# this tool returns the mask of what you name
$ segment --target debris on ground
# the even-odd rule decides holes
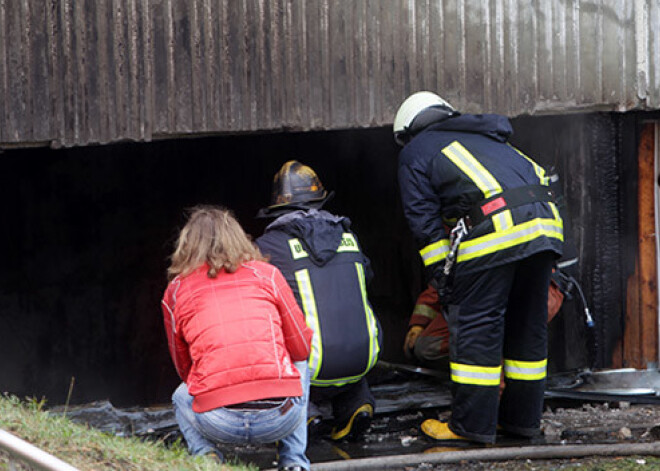
[[[448,384],[436,379],[414,377],[396,382],[383,382],[372,387],[376,400],[376,415],[364,438],[358,442],[344,441],[335,442],[326,437],[315,437],[310,440],[307,453],[312,463],[320,463],[374,457],[381,457],[450,451],[455,449],[440,449],[420,432],[419,426],[426,418],[449,419],[450,392]],[[496,447],[510,447],[536,445],[565,445],[631,443],[646,443],[660,440],[660,403],[641,404],[622,395],[619,400],[606,402],[585,402],[572,398],[551,398],[546,400],[542,423],[543,436],[530,441],[499,437]],[[66,414],[70,418],[119,435],[137,435],[167,442],[180,437],[171,406],[118,410],[109,403],[98,402],[88,406],[70,407]],[[592,459],[547,461],[555,467],[546,467],[539,459],[529,463],[522,461],[499,463],[465,463],[460,466],[444,465],[437,467],[407,467],[409,471],[428,469],[539,469],[562,469],[580,466]],[[227,456],[265,469],[275,466],[275,448],[271,446],[229,447],[223,450]],[[632,461],[635,466],[642,466],[641,461],[659,463],[648,457],[638,457],[639,463]]]

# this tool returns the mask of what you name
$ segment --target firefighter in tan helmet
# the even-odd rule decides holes
[[[283,273],[306,317],[307,324],[314,330],[309,366],[311,379],[309,420],[311,434],[323,429],[322,403],[330,402],[333,419],[330,435],[332,439],[339,440],[344,438],[357,439],[368,427],[372,419],[375,402],[365,377],[377,361],[381,345],[381,329],[367,296],[366,287],[372,275],[369,260],[362,249],[347,217],[335,215],[321,208],[334,194],[327,192],[315,172],[309,167],[293,159],[285,163],[274,177],[271,204],[259,212],[258,216],[272,218],[263,235],[256,240],[258,246]]]

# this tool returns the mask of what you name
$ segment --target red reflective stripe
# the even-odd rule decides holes
[[[499,197],[481,206],[481,210],[484,215],[485,216],[497,210],[506,206],[506,202],[503,197]]]

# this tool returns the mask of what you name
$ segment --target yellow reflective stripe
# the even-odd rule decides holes
[[[546,376],[547,359],[539,361],[526,361],[510,360],[504,359],[504,371],[505,377],[520,380],[539,380],[545,378]]]
[[[298,238],[293,238],[288,240],[289,245],[293,259],[298,259],[308,257],[308,253],[304,249]]]
[[[551,209],[556,220],[561,220],[561,217],[557,207],[556,207],[555,203],[551,202],[548,203]]]
[[[501,186],[484,166],[464,147],[456,140],[442,150],[442,153],[446,155],[457,167],[469,177],[482,192],[486,198],[496,194],[502,192]]]
[[[439,313],[429,306],[424,304],[416,304],[413,311],[412,315],[419,315],[428,318],[432,320],[436,318]]]
[[[511,211],[507,209],[507,210],[501,212],[493,216],[492,215],[492,220],[494,227],[495,231],[503,231],[508,229],[514,226],[513,221],[512,215]]]
[[[373,311],[368,302],[366,287],[366,281],[363,264],[355,261],[355,265],[358,277],[369,336],[369,356],[367,365],[364,371],[356,375],[339,378],[327,379],[317,379],[315,374],[310,381],[312,385],[319,386],[340,386],[356,382],[362,378],[367,372],[371,370],[376,363],[380,348],[378,344],[378,326]]]
[[[369,358],[367,367],[363,374],[366,374],[375,364],[377,360],[379,352],[378,337],[378,326],[373,312],[368,301],[367,295],[365,274],[363,265],[359,262],[355,262],[355,266],[357,271],[366,320],[369,334]]]
[[[457,262],[463,262],[509,248],[535,239],[539,237],[545,236],[557,239],[563,241],[563,225],[561,220],[548,219],[544,218],[537,218],[526,222],[516,225],[509,229],[499,232],[495,232],[461,243],[459,247]]]
[[[446,257],[449,252],[449,239],[443,238],[438,241],[428,245],[419,251],[422,258],[425,266],[428,266],[442,260]]]
[[[452,381],[457,383],[484,386],[499,386],[500,381],[502,366],[490,367],[462,364],[450,362],[451,376]]]
[[[358,252],[360,251],[357,243],[354,237],[351,233],[343,233],[342,239],[339,246],[337,250],[338,253],[345,252]]]
[[[364,376],[365,375],[361,374],[359,375],[341,378],[327,380],[317,379],[310,379],[310,384],[323,387],[332,386],[339,387],[348,384],[354,383],[360,380]]]
[[[316,303],[308,269],[303,269],[295,272],[295,276],[307,324],[313,331],[311,350],[308,362],[310,371],[310,377],[314,378],[318,375],[321,365],[323,354],[318,314]]]
[[[549,185],[549,177],[547,177],[544,169],[534,161],[518,149],[510,144],[507,144],[512,148],[520,155],[532,164],[535,172],[539,179],[540,184],[547,186]]]

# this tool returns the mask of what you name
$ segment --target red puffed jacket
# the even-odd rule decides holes
[[[302,392],[299,373],[292,362],[306,360],[309,355],[312,330],[308,328],[289,286],[279,270],[268,263],[253,261],[245,263],[234,273],[220,272],[215,279],[207,277],[208,265],[202,266],[187,276],[174,278],[167,287],[162,302],[165,326],[170,352],[179,376],[187,385],[189,393],[194,397],[193,408],[194,412],[204,412],[223,406],[267,398],[300,396]]]

